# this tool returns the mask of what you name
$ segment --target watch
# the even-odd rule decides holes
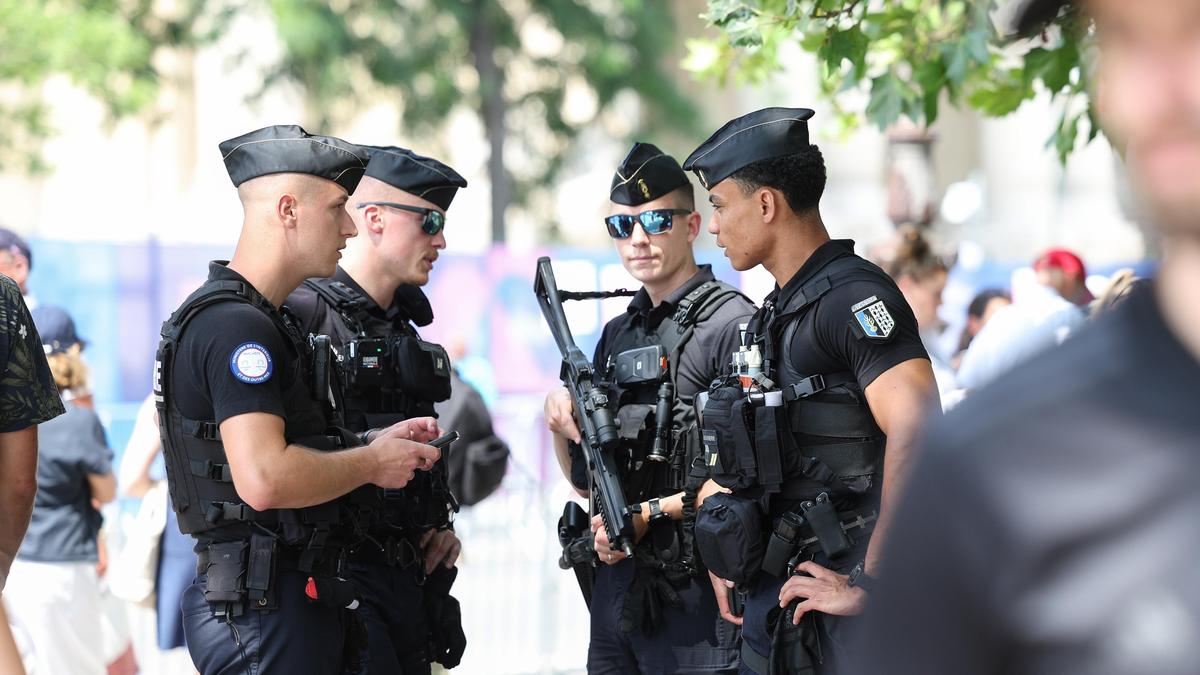
[[[872,593],[877,582],[875,578],[866,573],[864,562],[858,562],[849,574],[848,586],[860,588],[868,594]]]
[[[668,514],[662,510],[659,498],[653,498],[648,501],[649,510],[648,523],[652,523],[663,518],[669,518],[669,514]]]

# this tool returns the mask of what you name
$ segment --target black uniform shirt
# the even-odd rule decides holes
[[[867,609],[860,673],[1034,673],[1041,674],[1194,673],[1200,660],[1200,438],[1200,364],[1170,332],[1151,293],[1139,293],[1094,326],[967,398],[933,430],[890,531],[878,588]]]
[[[699,392],[707,390],[713,379],[730,370],[731,357],[740,345],[740,324],[747,323],[755,307],[740,295],[728,300],[709,317],[695,324],[692,335],[680,351],[676,382],[676,396],[688,402]],[[622,344],[629,338],[641,342],[674,314],[676,306],[692,291],[704,283],[715,279],[710,265],[701,265],[697,273],[654,307],[645,288],[640,289],[631,301],[625,314],[615,317],[605,325],[595,351],[594,362],[598,374],[603,376],[608,359],[616,356],[613,345]],[[586,463],[578,446],[571,443],[572,483],[581,489],[587,489]]]
[[[320,407],[312,398],[308,383],[301,378],[299,334],[285,336],[264,310],[245,302],[226,301],[214,304],[199,311],[183,331],[171,373],[170,391],[180,412],[187,417],[220,423],[229,418],[252,412],[264,412],[285,418],[288,440],[325,432],[326,421]],[[214,261],[210,266],[209,280],[248,281],[223,264]]]
[[[900,363],[915,358],[928,359],[928,355],[920,339],[916,319],[903,295],[890,279],[870,273],[856,273],[835,285],[806,310],[790,343],[781,347],[790,350],[791,361],[804,376],[850,371],[855,376],[861,388],[865,389],[880,375]],[[828,264],[838,259],[854,255],[852,240],[831,240],[818,248],[787,283],[765,299],[763,312],[769,302],[780,309],[808,283],[819,278]],[[850,324],[855,320],[852,307],[872,296],[883,302],[895,325],[886,343],[858,337]],[[861,265],[868,268],[871,264],[864,260]]]

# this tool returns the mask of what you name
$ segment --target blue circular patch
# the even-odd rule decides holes
[[[257,384],[267,381],[273,375],[273,361],[267,349],[261,344],[254,342],[245,342],[235,348],[230,359],[230,368],[232,373],[239,381],[249,384]]]

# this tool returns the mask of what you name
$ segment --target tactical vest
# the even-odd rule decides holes
[[[702,447],[692,398],[674,395],[671,404],[671,425],[665,461],[651,461],[649,457],[655,434],[657,401],[662,381],[658,380],[623,386],[608,368],[617,407],[614,417],[618,420],[621,443],[615,454],[627,497],[633,503],[684,491],[684,519],[677,542],[655,542],[647,536],[639,547],[639,559],[645,554],[653,554],[653,560],[646,561],[671,573],[695,574],[691,526],[695,516],[694,501],[696,492],[708,477],[708,471],[702,460]],[[693,335],[697,324],[709,318],[727,302],[738,296],[745,297],[739,290],[721,281],[712,280],[703,283],[684,297],[678,304],[672,316],[661,322],[656,330],[647,334],[626,333],[609,345],[609,353],[615,356],[638,348],[659,345],[667,357],[666,380],[678,392],[677,375],[682,352]],[[673,569],[681,565],[688,569]]]
[[[815,277],[778,307],[768,302],[751,321],[746,336],[762,349],[764,373],[782,391],[782,406],[771,407],[734,404],[731,418],[709,420],[709,408],[705,408],[705,438],[719,454],[721,470],[716,477],[717,482],[745,495],[761,499],[764,509],[774,494],[784,501],[815,500],[822,492],[830,495],[839,509],[857,509],[878,505],[885,437],[875,421],[855,376],[848,370],[825,373],[800,372],[792,361],[790,350],[800,324],[821,297],[837,285],[854,280],[893,282],[881,269],[852,255],[831,260]],[[744,398],[737,383],[727,383],[723,397],[714,390],[710,398]]]
[[[190,295],[162,326],[155,366],[154,391],[171,499],[182,532],[218,540],[217,530],[228,527],[233,538],[249,537],[248,523],[276,532],[285,545],[306,544],[302,565],[309,565],[334,533],[350,536],[344,529],[355,524],[347,523],[338,501],[301,509],[256,511],[242,501],[235,488],[216,420],[188,418],[180,412],[172,390],[174,370],[181,338],[190,321],[203,309],[225,301],[251,304],[268,316],[279,330],[289,351],[276,361],[280,368],[296,368],[291,386],[284,392],[287,415],[284,432],[286,441],[326,452],[352,443],[352,436],[333,426],[309,390],[307,352],[290,321],[247,283],[236,280],[210,280]]]
[[[338,358],[340,406],[348,427],[359,432],[381,428],[412,417],[436,417],[435,403],[446,400],[450,394],[450,360],[440,345],[423,341],[408,319],[425,326],[432,321],[432,313],[423,294],[415,286],[405,299],[403,316],[391,324],[384,335],[371,330],[375,321],[367,312],[368,299],[350,286],[332,279],[308,279],[303,283],[315,292],[340,318],[345,330],[336,331]],[[430,471],[419,471],[405,488],[382,490],[384,515],[370,528],[375,535],[415,535],[427,529],[447,527],[459,505],[449,488],[446,462],[438,461]],[[388,381],[387,387],[356,386],[348,369],[362,367],[363,357],[351,343],[361,345],[372,339],[399,337],[389,355],[398,379]]]

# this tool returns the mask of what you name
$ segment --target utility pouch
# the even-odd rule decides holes
[[[756,501],[740,498],[730,493],[718,492],[708,497],[698,510],[695,527],[695,542],[702,560],[709,570],[719,577],[740,584],[749,582],[761,568],[764,551],[760,512]]]
[[[393,345],[393,365],[398,388],[405,393],[427,400],[438,402],[448,399],[451,393],[451,368],[449,356],[442,346],[415,338],[407,337],[396,341]]]
[[[332,390],[332,384],[334,360],[330,337],[326,335],[309,335],[309,344],[311,355],[312,392],[315,399],[323,403],[329,404],[333,401]]]
[[[782,457],[779,434],[781,415],[786,430],[786,409],[781,406],[768,406],[760,405],[753,408],[754,421],[753,430],[753,449],[757,467],[757,481],[764,489],[767,494],[777,493],[783,481]]]
[[[261,611],[272,610],[277,608],[274,590],[276,555],[276,543],[275,538],[266,534],[256,532],[251,535],[246,580],[247,596],[253,607]]]
[[[786,512],[776,525],[769,538],[763,561],[762,569],[769,574],[779,578],[786,578],[788,570],[788,563],[795,550],[803,520],[800,516],[792,512]]]
[[[210,603],[239,603],[245,598],[246,592],[247,552],[250,546],[248,541],[234,541],[210,544],[207,549],[207,567],[205,572],[207,579],[204,594],[206,601]]]
[[[831,503],[828,493],[821,493],[815,501],[806,501],[801,506],[805,521],[809,523],[821,546],[826,556],[833,559],[851,549],[851,544],[844,531],[836,510]]]
[[[748,489],[758,483],[758,467],[750,431],[747,426],[746,409],[747,402],[739,387],[729,386],[711,391],[703,412],[704,423],[702,433],[706,460],[710,467],[719,468],[713,475],[714,480],[724,487],[734,490]]]

